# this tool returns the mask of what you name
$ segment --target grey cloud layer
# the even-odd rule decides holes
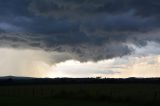
[[[77,59],[82,61],[86,61],[90,60],[95,61],[110,58],[122,56],[130,54],[133,50],[127,46],[128,42],[140,46],[145,46],[147,41],[153,41],[160,42],[160,37],[159,33],[154,33],[154,30],[158,30],[160,26],[159,14],[160,6],[160,1],[158,0],[105,0],[6,0],[1,0],[0,3],[0,46],[8,46],[22,48],[40,48],[45,50],[62,52],[66,52],[72,55],[74,59]]]

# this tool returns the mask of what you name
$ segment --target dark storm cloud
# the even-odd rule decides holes
[[[130,43],[140,46],[145,46],[147,41],[153,41],[160,42],[160,37],[159,33],[153,34],[148,34],[148,32],[154,32],[154,30],[158,30],[160,26],[159,14],[160,6],[160,0],[1,0],[0,3],[0,46],[7,46],[23,48],[40,48],[45,50],[62,52],[66,52],[72,54],[74,59],[77,59],[82,61],[86,61],[90,60],[94,61],[116,57],[127,55],[129,55],[133,50],[126,45]]]
[[[33,0],[33,1],[30,6],[31,10],[40,15],[51,15],[59,17],[73,17],[82,16],[80,17],[88,16],[90,17],[99,14],[116,14],[123,13],[129,11],[134,11],[136,15],[145,16],[150,16],[154,15],[159,16],[159,12],[160,6],[159,0],[137,0],[100,0],[102,1],[96,0]]]

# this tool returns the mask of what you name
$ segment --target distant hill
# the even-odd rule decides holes
[[[19,80],[30,79],[34,79],[31,77],[24,77],[12,76],[2,76],[1,78],[0,76],[0,80],[9,79]]]
[[[126,79],[120,78],[117,79],[113,78],[39,78],[25,77],[9,76],[3,76],[5,77],[0,77],[0,85],[32,85],[49,84],[112,84],[117,83],[115,84],[120,83],[147,83],[156,84],[160,84],[160,78],[133,78],[135,77],[129,78],[124,78]]]

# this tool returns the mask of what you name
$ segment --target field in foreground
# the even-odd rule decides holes
[[[0,98],[0,105],[3,106],[12,106],[10,105],[15,106],[143,106],[141,105],[136,104],[122,103],[117,103],[111,102],[113,103],[101,101],[91,101],[79,100],[63,99],[53,99],[49,98],[51,99],[47,98],[18,98],[12,97],[14,98]]]
[[[3,106],[11,106],[9,105],[16,106],[26,106],[30,105],[30,106],[34,105],[39,106],[67,106],[65,105],[74,106],[86,106],[90,105],[95,106],[118,106],[148,106],[159,106],[160,104],[160,85],[158,84],[142,84],[138,83],[140,84],[65,84],[45,85],[14,85],[0,86],[0,105]]]

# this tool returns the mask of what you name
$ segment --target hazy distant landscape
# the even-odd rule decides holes
[[[79,106],[83,106],[81,105],[88,106],[86,105],[101,106],[105,105],[114,106],[129,106],[127,105],[134,106],[156,106],[160,105],[160,85],[159,83],[160,79],[157,78],[143,79],[130,78],[126,79],[110,79],[88,78],[83,78],[75,79],[71,78],[45,79],[26,78],[10,77],[5,77],[0,79],[0,105],[6,105],[4,106],[10,105],[15,106],[19,105],[19,106],[23,105],[26,106],[30,105],[51,106],[55,105],[58,106],[63,106],[67,105],[74,106],[74,105]]]

